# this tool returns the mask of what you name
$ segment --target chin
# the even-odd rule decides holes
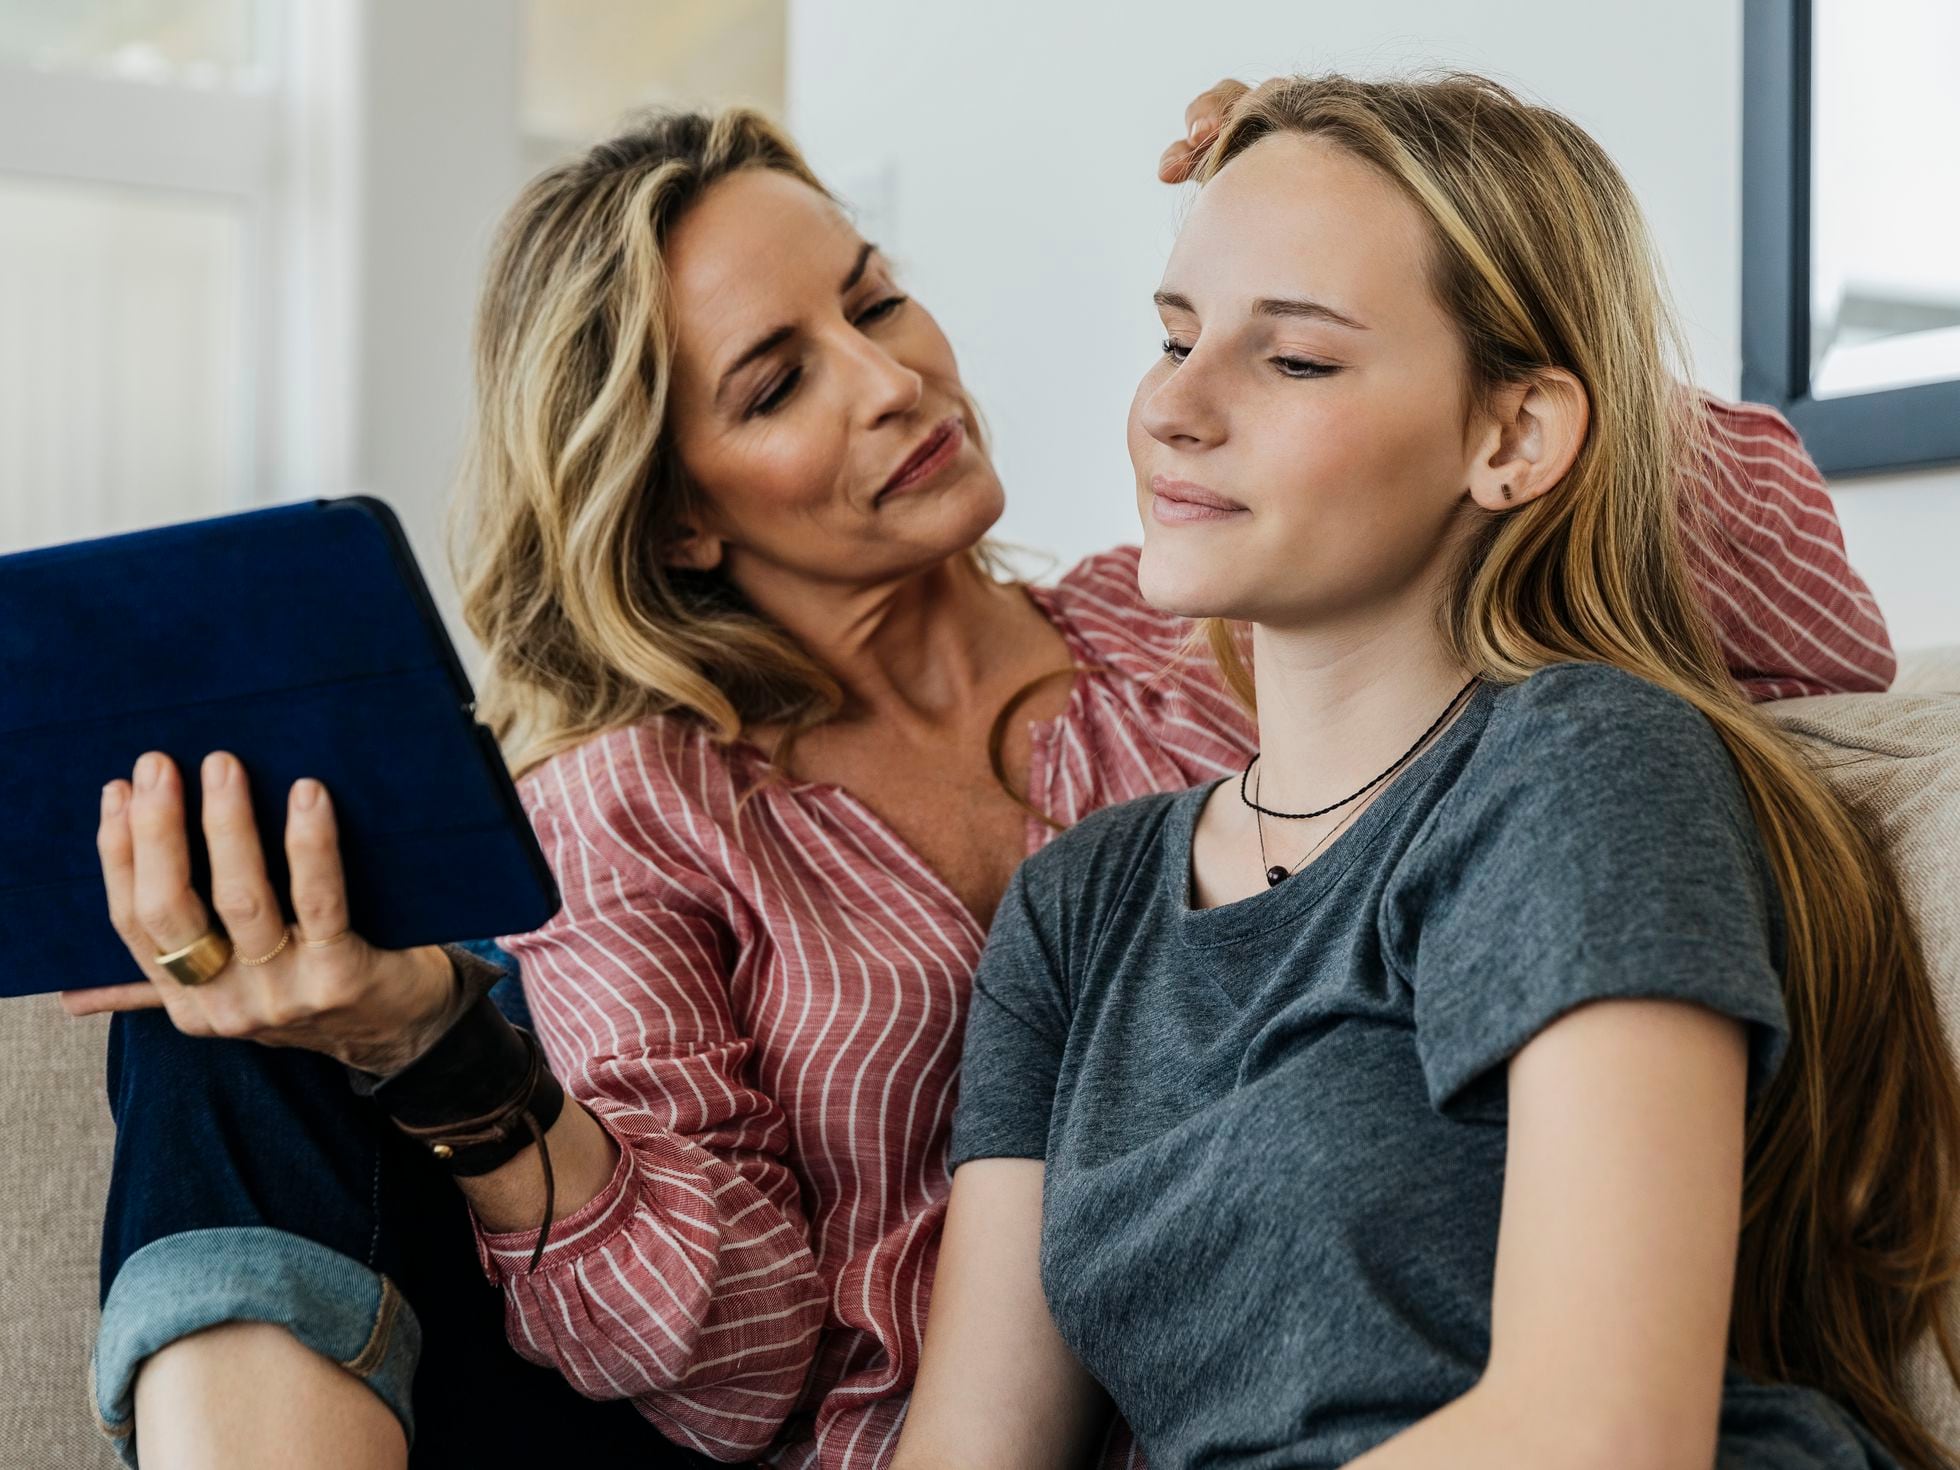
[[[970,542],[978,542],[997,524],[1006,509],[1004,488],[991,465],[983,462],[981,467],[965,479],[969,482],[959,486],[955,500],[959,508],[958,515],[970,528]]]
[[[990,468],[983,466],[980,470],[963,477],[960,482],[946,487],[936,505],[917,507],[928,512],[930,529],[926,518],[915,524],[918,533],[938,543],[938,551],[945,557],[957,556],[977,546],[998,522],[1005,510],[1005,496],[999,481]]]
[[[1172,551],[1164,545],[1164,538],[1146,531],[1138,568],[1138,588],[1143,600],[1158,610],[1189,618],[1238,618],[1244,615],[1238,609],[1245,599],[1241,570],[1235,569],[1226,558],[1195,555],[1185,547]]]

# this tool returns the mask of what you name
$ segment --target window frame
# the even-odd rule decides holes
[[[1960,462],[1960,378],[1825,398],[1813,395],[1811,366],[1813,0],[1744,0],[1741,312],[1742,396],[1777,407],[1795,426],[1816,462],[1827,476],[1870,474]]]

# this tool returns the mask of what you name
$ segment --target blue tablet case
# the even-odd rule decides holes
[[[558,910],[559,893],[490,732],[474,720],[472,692],[393,512],[368,496],[289,505],[0,557],[0,975],[0,996],[122,983],[142,977],[109,922],[95,839],[103,783],[130,775],[137,756],[153,748],[169,754],[183,772],[196,888],[208,899],[209,885],[198,818],[199,762],[212,749],[231,750],[245,764],[271,879],[291,919],[282,842],[287,794],[294,780],[311,775],[328,786],[339,825],[353,928],[388,949],[532,930]]]

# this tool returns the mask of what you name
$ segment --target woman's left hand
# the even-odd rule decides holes
[[[191,886],[186,810],[178,772],[167,756],[151,751],[138,764],[135,782],[113,781],[105,788],[97,840],[111,921],[147,981],[59,993],[70,1015],[162,1007],[184,1034],[244,1039],[316,1051],[358,1068],[385,1075],[409,1064],[440,1037],[467,1001],[447,954],[436,945],[398,951],[376,948],[349,928],[345,886],[330,798],[318,781],[296,782],[290,795],[284,836],[296,926],[285,926],[253,816],[245,770],[233,755],[215,752],[203,764],[203,830],[211,860],[214,915]],[[225,965],[204,984],[184,985],[156,961],[158,953],[177,948],[220,921],[235,948]]]

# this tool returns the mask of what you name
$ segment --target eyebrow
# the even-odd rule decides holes
[[[777,327],[755,342],[725,369],[718,382],[714,400],[718,405],[725,395],[731,379],[743,369],[780,346],[794,335],[794,327],[785,325]],[[859,250],[851,268],[839,285],[839,294],[848,293],[861,281],[871,256],[880,248],[874,243],[866,241]]]
[[[1365,325],[1321,303],[1306,298],[1263,298],[1254,303],[1254,313],[1267,316],[1320,320],[1355,330],[1369,330]],[[1160,308],[1196,313],[1188,299],[1175,293],[1159,291],[1152,298]]]
[[[880,248],[873,242],[865,242],[861,247],[852,268],[840,284],[840,294],[846,293],[855,287],[862,278],[871,255]]]

